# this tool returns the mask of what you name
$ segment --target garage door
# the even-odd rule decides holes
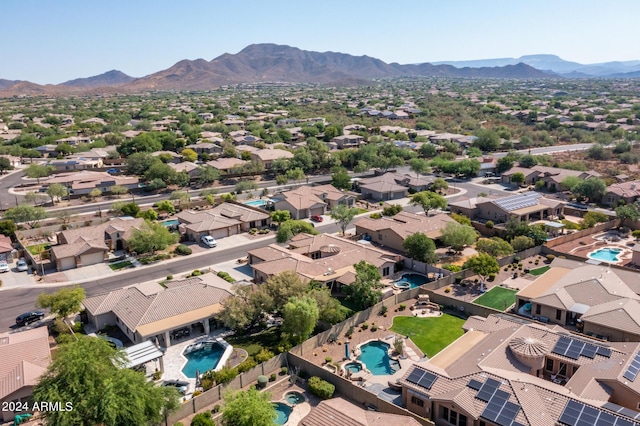
[[[61,271],[75,268],[76,266],[75,260],[74,256],[69,258],[65,258],[61,259],[60,263],[61,263],[60,269]]]
[[[100,252],[91,253],[82,255],[81,258],[82,266],[86,266],[101,263],[104,261],[104,256],[102,251],[98,251]]]
[[[215,230],[210,232],[210,235],[214,237],[216,239],[220,239],[228,236],[228,232],[226,228],[225,229],[221,229]]]

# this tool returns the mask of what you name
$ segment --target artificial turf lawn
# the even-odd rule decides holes
[[[439,317],[420,318],[416,317],[400,316],[395,317],[393,323],[391,330],[399,334],[409,337],[428,357],[432,357],[465,333],[462,328],[465,320],[448,314],[444,314]]]
[[[547,266],[540,267],[529,271],[529,274],[536,276],[542,275],[544,273],[550,269],[550,266],[547,265]]]
[[[473,301],[474,303],[480,305],[493,308],[502,311],[509,307],[515,303],[516,295],[517,291],[500,287],[494,287],[483,295]]]

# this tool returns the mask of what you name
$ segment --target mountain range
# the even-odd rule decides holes
[[[190,91],[210,90],[224,85],[267,82],[333,84],[352,84],[378,78],[417,77],[498,78],[520,79],[531,78],[554,78],[560,75],[568,75],[577,77],[613,75],[622,77],[640,73],[640,61],[614,62],[600,64],[586,65],[565,61],[555,55],[530,55],[515,59],[509,58],[470,61],[410,64],[386,63],[378,59],[367,56],[355,56],[343,53],[306,51],[290,46],[271,44],[252,44],[236,54],[226,53],[210,61],[202,59],[180,61],[171,67],[140,78],[131,77],[116,69],[97,76],[72,80],[56,85],[40,85],[26,81],[0,80],[0,96],[21,96],[104,93],[124,93],[146,91]]]

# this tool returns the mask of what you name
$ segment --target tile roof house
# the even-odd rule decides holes
[[[519,172],[525,175],[525,185],[534,185],[538,181],[544,181],[546,189],[553,190],[560,190],[562,181],[571,175],[583,179],[588,179],[594,177],[601,177],[602,175],[595,171],[578,171],[537,165],[531,168],[515,167],[501,174],[503,183],[511,183],[511,179],[514,174]]]
[[[354,148],[358,148],[362,145],[365,144],[364,137],[354,134],[347,134],[332,138],[330,142],[335,143],[338,149]]]
[[[99,168],[103,166],[103,162],[102,159],[96,159],[81,157],[75,157],[71,158],[55,159],[47,161],[47,165],[53,168],[57,171],[84,170]]]
[[[295,271],[303,280],[315,280],[323,283],[334,290],[339,289],[344,282],[339,281],[344,276],[351,276],[354,272],[353,265],[361,261],[365,261],[377,267],[383,278],[393,274],[395,263],[402,260],[402,256],[368,245],[326,234],[317,235],[297,234],[289,242],[289,246],[285,248],[275,244],[248,251],[249,263],[253,269],[254,279],[257,283],[264,282],[270,277],[285,270]]]
[[[617,206],[620,200],[622,200],[627,204],[635,203],[640,197],[640,181],[632,181],[628,182],[622,182],[611,185],[607,187],[603,198],[603,202],[612,206]]]
[[[559,201],[543,197],[542,194],[532,191],[509,196],[497,198],[475,197],[449,203],[449,207],[452,213],[464,214],[471,219],[490,220],[496,223],[504,223],[513,218],[523,221],[540,220],[551,217],[555,217],[562,214],[564,204]]]
[[[99,225],[65,230],[57,234],[58,244],[50,248],[51,261],[59,271],[101,263],[106,260],[109,250],[121,250],[126,249],[128,240],[136,229],[140,229],[144,222],[143,218],[126,218],[115,218]]]
[[[497,425],[501,426],[520,425],[544,426],[557,424],[570,425],[639,425],[638,399],[640,382],[636,377],[640,363],[640,343],[605,343],[569,333],[558,326],[550,327],[541,324],[524,322],[507,316],[491,315],[487,318],[475,316],[469,318],[464,325],[465,334],[429,360],[409,367],[400,380],[403,405],[412,412],[428,417],[438,424]]]
[[[196,163],[186,161],[178,163],[168,163],[167,165],[171,168],[178,173],[183,172],[187,173],[191,181],[197,179],[199,167]]]
[[[219,158],[215,160],[209,161],[206,164],[224,173],[231,173],[232,169],[241,167],[248,163],[247,161],[236,158]]]
[[[39,327],[19,332],[9,332],[0,334],[0,404],[4,407],[6,402],[22,402],[30,400],[33,387],[38,383],[39,379],[46,371],[52,360],[50,350],[48,331],[47,327]],[[0,413],[0,421],[8,422],[14,419],[16,412],[2,409]]]
[[[280,158],[289,159],[293,159],[293,154],[288,151],[280,149],[260,149],[251,153],[251,160],[255,161],[259,161],[263,163],[266,169],[270,168],[273,161]]]
[[[14,250],[11,239],[10,237],[4,235],[0,235],[0,260],[7,260],[8,262],[12,261],[12,256],[11,252]]]
[[[386,173],[379,176],[368,178],[364,178],[356,181],[356,185],[360,191],[364,199],[371,199],[377,201],[385,201],[398,199],[406,197],[408,192],[408,186],[403,185],[404,181],[399,183],[395,173]]]
[[[88,194],[94,189],[99,189],[103,192],[109,192],[109,188],[116,185],[124,187],[128,189],[133,189],[138,188],[139,184],[138,178],[134,176],[116,175],[112,175],[106,172],[86,171],[60,173],[53,175],[42,181],[43,185],[47,185],[55,183],[59,183],[64,185],[71,190],[74,195],[84,195]]]
[[[222,302],[231,295],[230,284],[211,273],[178,281],[166,282],[166,288],[154,282],[139,284],[87,298],[83,303],[90,322],[99,330],[108,325],[117,325],[133,343],[158,339],[160,346],[168,347],[172,344],[174,330],[201,326],[207,335],[210,331],[210,319],[223,309]]]
[[[393,414],[369,410],[342,398],[333,398],[328,400],[322,401],[311,409],[310,413],[301,420],[299,424],[303,426],[380,426],[419,426],[420,422],[410,417],[397,414]]]
[[[446,214],[439,214],[432,216],[427,216],[403,211],[392,217],[383,217],[379,219],[373,219],[369,217],[363,217],[354,222],[357,235],[369,236],[374,243],[388,247],[401,252],[405,252],[402,244],[407,237],[416,233],[421,232],[431,239],[435,240],[440,238],[442,234],[441,230],[449,223],[455,223],[456,221]]]
[[[640,341],[640,288],[637,272],[603,265],[594,265],[566,259],[557,258],[552,263],[550,269],[517,294],[517,307],[521,308],[526,305],[529,309],[519,313],[551,323],[578,326],[586,334],[595,335],[613,341]]]
[[[192,241],[199,241],[202,236],[209,235],[217,239],[222,238],[242,232],[248,232],[251,228],[256,228],[260,229],[269,227],[271,222],[269,213],[261,209],[232,201],[223,203],[209,210],[199,211],[186,210],[178,213],[177,217],[181,225],[179,227],[180,231],[188,236],[188,239]]]
[[[293,190],[280,193],[273,196],[274,208],[277,210],[286,210],[290,212],[292,218],[298,220],[308,218],[314,215],[320,215],[325,214],[327,205],[328,205],[316,192],[311,186],[302,186]]]
[[[207,142],[199,142],[199,143],[188,145],[185,148],[191,149],[198,154],[220,154],[224,151],[221,146],[215,143]]]

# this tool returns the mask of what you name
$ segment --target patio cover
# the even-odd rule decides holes
[[[126,361],[125,368],[132,368],[163,356],[163,352],[151,341],[146,341],[139,344],[126,348],[125,349]]]

